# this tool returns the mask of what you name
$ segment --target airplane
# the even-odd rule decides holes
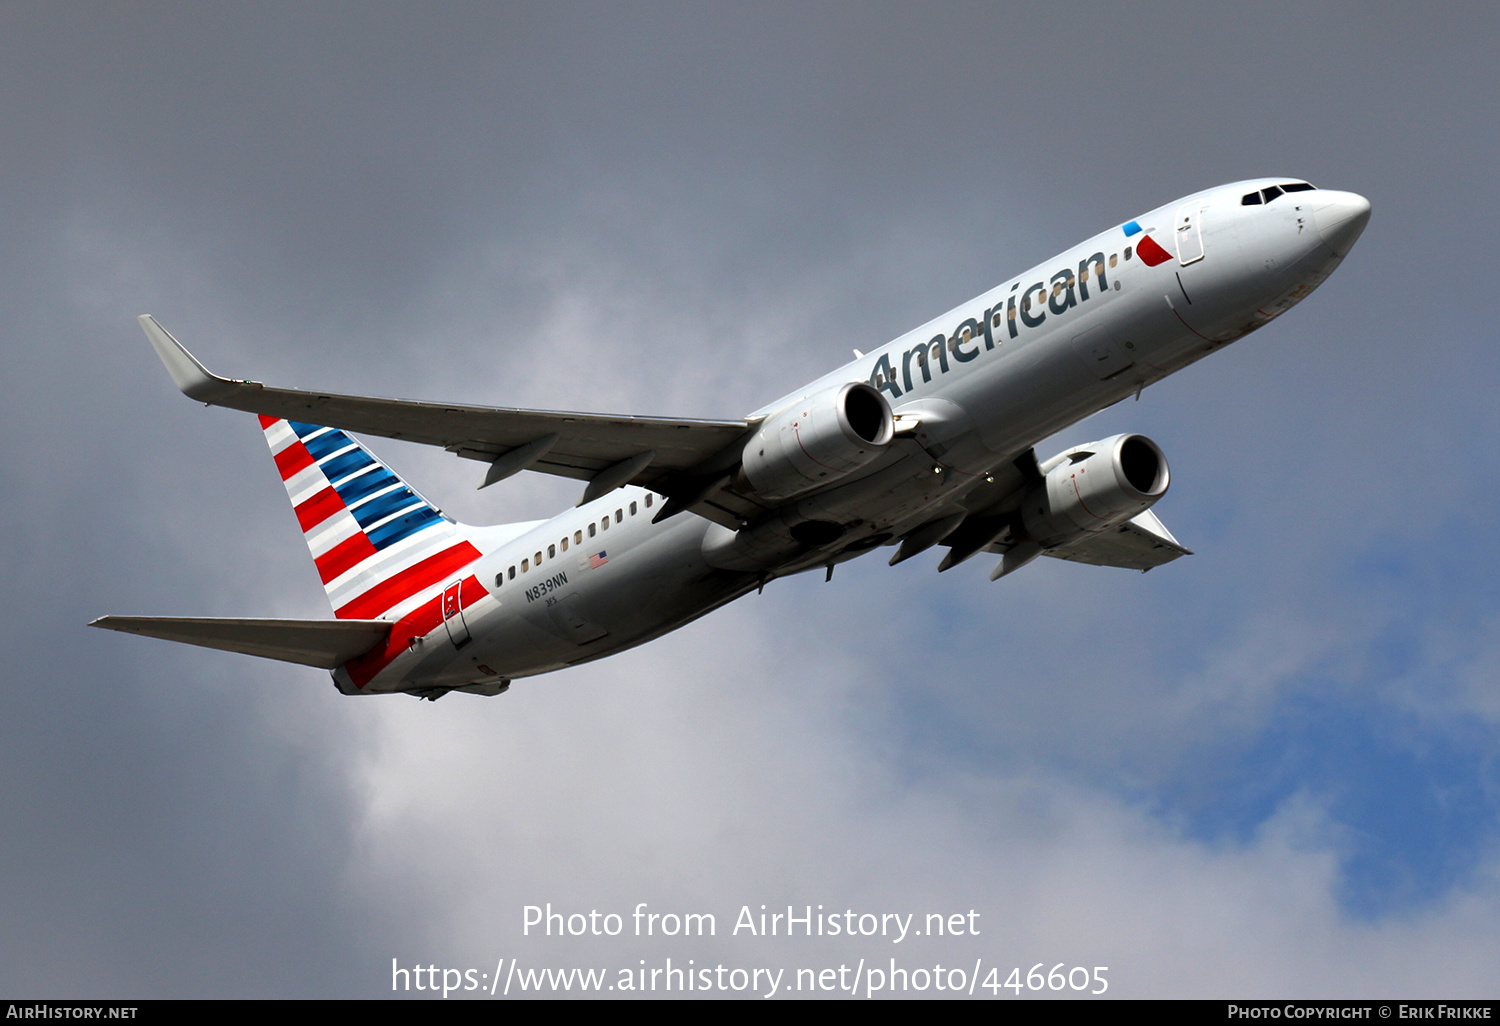
[[[138,320],[178,389],[198,402],[256,414],[335,614],[328,620],[105,616],[94,626],[328,669],[342,694],[405,693],[433,701],[453,691],[495,696],[520,679],[601,658],[655,639],[779,578],[835,565],[888,545],[893,565],[943,545],[942,572],[982,552],[999,555],[990,579],[1009,575],[1039,556],[1145,571],[1189,554],[1150,509],[1170,485],[1163,449],[1141,434],[1118,434],[1038,460],[1037,443],[1263,326],[1311,294],[1342,261],[1365,228],[1372,208],[1364,197],[1291,178],[1265,178],[1199,191],[1117,225],[960,306],[738,420],[693,420],[528,410],[375,398],[273,387],[214,375],[148,314]],[[549,520],[478,527],[456,522],[394,473],[348,432],[422,442],[486,464],[481,489],[527,469],[586,482],[576,506]]]

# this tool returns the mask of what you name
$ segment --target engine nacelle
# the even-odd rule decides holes
[[[1021,505],[1022,524],[1029,535],[1044,548],[1066,544],[1086,536],[1108,530],[1145,511],[1166,492],[1170,481],[1167,461],[1161,449],[1152,440],[1138,434],[1122,434],[1066,451],[1043,464],[1044,480],[1033,488]]]
[[[830,483],[873,462],[894,439],[894,418],[888,403],[878,391],[861,381],[836,386],[806,397],[766,419],[743,451],[742,464],[745,477],[760,497],[773,501],[788,499]]]

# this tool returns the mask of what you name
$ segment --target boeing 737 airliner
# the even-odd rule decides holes
[[[454,690],[495,696],[517,679],[596,659],[656,638],[781,576],[833,566],[882,546],[893,546],[892,565],[942,544],[941,572],[985,551],[1001,556],[990,578],[1011,573],[1039,555],[1145,571],[1188,553],[1149,509],[1169,487],[1163,450],[1145,436],[1125,433],[1037,460],[1034,444],[1260,327],[1310,294],[1345,258],[1369,220],[1370,204],[1359,195],[1277,178],[1241,182],[1190,195],[1112,228],[798,390],[741,419],[715,421],[613,416],[452,405],[275,388],[213,375],[149,315],[139,321],[179,389],[198,402],[256,413],[336,617],[315,621],[106,616],[94,626],[322,667],[344,694],[403,692],[434,700]],[[480,488],[527,469],[586,481],[577,506],[550,520],[479,527],[453,521],[411,488],[346,432],[425,442],[488,465]]]

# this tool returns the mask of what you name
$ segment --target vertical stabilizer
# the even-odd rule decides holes
[[[344,431],[262,415],[261,425],[336,617],[343,619],[399,619],[481,556],[464,528],[441,513]]]

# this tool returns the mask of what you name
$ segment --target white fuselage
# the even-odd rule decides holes
[[[1266,323],[1312,291],[1337,266],[1364,225],[1369,203],[1354,194],[1324,190],[1296,191],[1248,206],[1244,197],[1287,178],[1236,183],[1185,197],[1092,238],[761,409],[754,417],[769,416],[810,394],[848,381],[866,382],[880,391],[898,417],[919,417],[917,431],[901,436],[871,465],[776,512],[779,527],[814,520],[844,528],[835,544],[762,554],[732,549],[733,531],[686,512],[652,524],[662,500],[637,487],[622,488],[529,529],[486,552],[473,571],[486,601],[464,604],[462,625],[439,624],[360,688],[335,670],[341,691],[364,693],[460,685],[536,674],[611,654],[666,633],[778,576],[852,558],[952,508],[982,509],[994,500],[986,477],[1050,435],[1132,394]]]

